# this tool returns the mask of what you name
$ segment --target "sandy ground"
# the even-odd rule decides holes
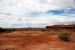
[[[51,35],[47,33],[49,32],[39,31],[17,31],[9,33],[4,33],[0,35],[0,50],[75,50],[75,42],[74,41],[70,42],[68,42],[60,41],[58,37],[56,36],[58,35]],[[72,38],[74,38],[74,35],[73,36]],[[75,34],[74,32],[73,35],[74,34]]]

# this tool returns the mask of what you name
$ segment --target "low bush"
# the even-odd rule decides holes
[[[61,32],[58,36],[60,40],[65,41],[70,41],[70,35],[69,34],[65,32]]]

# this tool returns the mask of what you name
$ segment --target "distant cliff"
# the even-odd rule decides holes
[[[54,25],[52,26],[46,26],[46,29],[75,29],[75,25]]]

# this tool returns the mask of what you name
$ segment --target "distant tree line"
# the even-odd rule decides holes
[[[8,29],[0,28],[0,32],[4,32],[15,31],[17,29],[11,28],[13,29]]]

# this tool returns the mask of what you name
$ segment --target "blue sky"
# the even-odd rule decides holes
[[[0,0],[0,27],[7,28],[13,28],[13,27],[17,28],[24,27],[44,27],[48,25],[55,25],[58,24],[56,25],[63,24],[75,24],[74,21],[75,23],[75,1],[73,0]]]

